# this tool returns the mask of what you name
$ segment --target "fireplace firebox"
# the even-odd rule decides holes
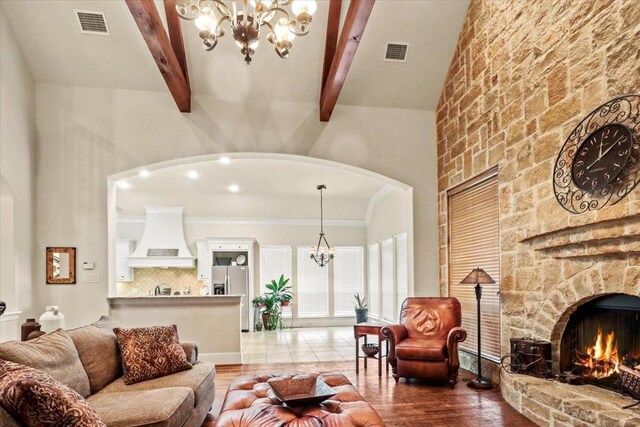
[[[613,294],[596,298],[582,305],[571,315],[561,339],[560,352],[560,371],[588,383],[619,391],[617,382],[619,367],[623,365],[633,368],[640,364],[640,297],[622,294]]]

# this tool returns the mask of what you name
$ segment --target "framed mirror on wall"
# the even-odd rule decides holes
[[[76,247],[47,247],[46,252],[46,284],[76,284]]]

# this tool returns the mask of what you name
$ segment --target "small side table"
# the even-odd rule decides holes
[[[356,353],[356,374],[359,373],[359,361],[362,357],[364,360],[364,369],[367,370],[367,355],[360,356],[360,338],[364,337],[364,344],[367,344],[367,336],[371,335],[378,336],[379,355],[371,357],[378,360],[378,376],[382,376],[382,360],[384,357],[387,374],[389,370],[388,358],[389,350],[389,340],[381,334],[381,329],[388,324],[380,322],[365,322],[363,323],[354,324],[355,349]],[[386,344],[386,351],[383,355],[382,350],[384,341]]]

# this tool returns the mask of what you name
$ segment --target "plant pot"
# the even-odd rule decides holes
[[[271,314],[264,313],[261,315],[262,317],[263,326],[265,330],[268,330],[269,321],[271,316]]]
[[[361,309],[355,309],[356,315],[356,323],[362,323],[367,321],[368,317],[368,310],[367,308],[363,308]]]

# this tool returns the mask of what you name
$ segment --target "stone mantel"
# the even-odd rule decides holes
[[[531,245],[532,249],[543,253],[553,258],[580,258],[598,256],[620,257],[626,254],[640,254],[640,212],[615,218],[604,219],[596,222],[563,227],[554,230],[536,233],[531,233],[526,237],[520,240],[520,243]]]

